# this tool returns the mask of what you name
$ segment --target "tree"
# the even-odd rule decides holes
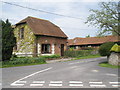
[[[114,42],[109,42],[102,44],[99,49],[99,52],[101,56],[105,56],[109,57],[110,53],[110,51],[112,47],[114,44]]]
[[[91,10],[89,11],[93,13],[89,15],[86,22],[84,23],[88,23],[88,24],[96,27],[99,28],[99,32],[98,36],[111,34],[120,36],[120,29],[118,29],[120,26],[119,24],[118,26],[120,19],[119,14],[120,16],[120,10],[119,12],[120,8],[120,1],[119,3],[117,2],[100,2],[99,5],[100,9],[98,10],[89,9]]]
[[[11,26],[11,24],[7,18],[6,22],[2,21],[1,20],[2,24],[2,59],[3,61],[10,60],[10,59],[12,55],[13,47],[15,46],[16,42],[16,40],[14,36],[13,29]]]
[[[90,37],[90,35],[87,35],[86,38]]]

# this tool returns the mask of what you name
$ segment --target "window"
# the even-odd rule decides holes
[[[42,44],[42,53],[50,53],[50,44]]]
[[[20,39],[24,39],[24,28],[21,28],[20,31],[20,35],[19,33]]]

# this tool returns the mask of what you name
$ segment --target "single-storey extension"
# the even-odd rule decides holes
[[[93,37],[83,38],[77,37],[73,39],[69,39],[68,42],[68,47],[70,48],[79,49],[83,49],[87,47],[99,48],[100,45],[107,42],[120,42],[120,37],[116,36],[111,36],[113,35],[109,36],[97,37]]]

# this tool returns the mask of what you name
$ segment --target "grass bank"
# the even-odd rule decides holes
[[[116,69],[114,68],[120,68],[120,66],[116,66],[112,65],[107,62],[103,62],[99,64],[99,66],[104,67]]]

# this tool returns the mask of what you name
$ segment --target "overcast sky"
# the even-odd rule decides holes
[[[15,6],[3,3],[1,3],[2,5],[2,19],[4,20],[8,18],[12,24],[14,24],[27,17],[28,16],[36,17],[39,18],[48,20],[60,27],[67,35],[69,38],[82,37],[86,37],[88,35],[93,36],[91,37],[96,36],[98,29],[92,26],[88,26],[88,25],[84,23],[87,19],[90,13],[89,10],[92,9],[99,9],[98,3],[101,1],[111,1],[109,0],[2,0],[8,2],[15,4],[18,4],[23,6],[27,6],[28,7],[45,11],[53,13],[60,14],[68,16],[77,17],[75,18],[71,18],[60,16],[50,14],[36,11],[31,10]],[[80,19],[75,19],[78,18]],[[113,1],[115,0],[111,0]]]

